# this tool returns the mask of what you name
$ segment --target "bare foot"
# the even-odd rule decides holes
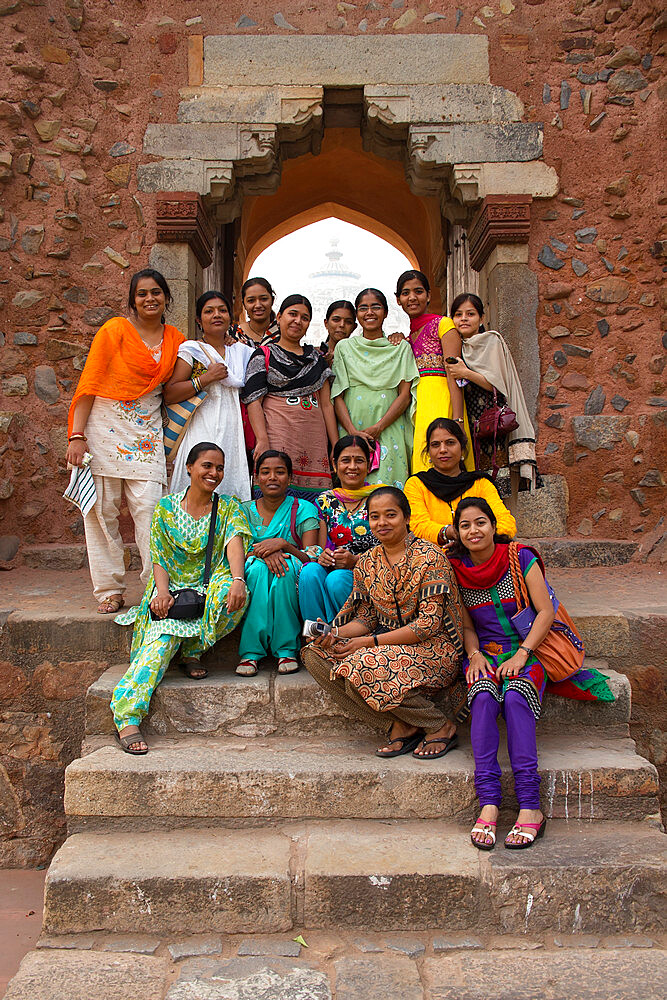
[[[489,829],[474,829],[471,833],[471,838],[474,842],[488,846],[493,846],[493,838],[491,835],[491,830],[495,835],[495,825],[497,821],[499,810],[497,806],[493,805],[484,805],[481,810],[478,821],[474,825],[478,828],[487,825]]]
[[[407,739],[413,736],[418,732],[418,728],[407,724],[397,719],[392,726],[389,735],[389,740],[402,739]],[[379,753],[388,753],[395,749],[395,744],[391,746],[388,742],[378,748]]]
[[[525,827],[526,835],[521,832],[524,824],[541,824],[544,818],[544,816],[541,810],[521,809],[515,822],[517,832],[508,834],[505,840],[506,844],[524,844],[534,837],[537,831],[534,826],[529,827]]]
[[[419,746],[414,752],[414,756],[422,758],[432,757],[438,755],[447,750],[446,744],[455,736],[457,731],[455,725],[449,721],[436,732],[426,734]]]

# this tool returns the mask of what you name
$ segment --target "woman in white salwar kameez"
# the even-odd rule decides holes
[[[245,501],[251,499],[250,483],[238,390],[244,385],[247,364],[254,351],[243,343],[226,343],[231,317],[229,304],[225,296],[217,291],[207,291],[196,302],[196,316],[203,333],[203,340],[188,340],[180,345],[173,376],[164,388],[164,399],[167,404],[189,399],[202,389],[206,391],[206,397],[193,414],[177,451],[169,488],[171,493],[180,492],[190,484],[185,461],[191,447],[202,441],[213,441],[223,450],[225,457],[224,492]]]

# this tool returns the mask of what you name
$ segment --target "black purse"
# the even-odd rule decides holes
[[[169,592],[175,600],[165,617],[177,620],[193,620],[203,617],[207,590],[209,584],[218,505],[219,497],[217,493],[213,497],[205,559],[205,564],[203,582],[203,595],[193,588],[185,588]],[[150,609],[151,619],[159,620],[154,612]],[[223,532],[226,528],[226,517]]]

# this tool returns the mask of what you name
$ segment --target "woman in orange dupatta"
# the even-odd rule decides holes
[[[142,560],[142,581],[145,585],[152,569],[149,553],[150,524],[155,506],[161,498],[167,481],[161,416],[162,386],[171,376],[179,347],[185,338],[176,328],[164,323],[164,313],[172,298],[166,279],[156,270],[146,269],[132,275],[128,301],[132,321],[116,316],[104,324],[95,336],[70,407],[68,425],[67,461],[73,466],[82,466],[85,452],[92,454],[91,467],[97,494],[95,505],[83,518],[90,571],[99,614],[116,613],[124,604],[125,580],[124,547],[118,523],[123,491],[134,523],[136,541]]]

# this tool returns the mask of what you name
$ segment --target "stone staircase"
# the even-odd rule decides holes
[[[550,820],[544,840],[528,851],[479,853],[469,843],[468,830],[477,812],[468,732],[463,726],[460,749],[437,761],[376,759],[377,736],[341,713],[305,671],[280,677],[272,664],[250,680],[235,676],[236,646],[232,636],[208,654],[209,677],[197,683],[170,669],[156,692],[144,728],[151,750],[145,758],[123,755],[114,738],[108,699],[126,664],[115,626],[98,620],[90,623],[114,665],[87,689],[83,755],[68,766],[64,793],[69,837],[55,856],[46,880],[43,938],[10,985],[6,1000],[109,1000],[132,995],[148,1000],[255,998],[266,1000],[407,1000],[448,996],[472,1000],[493,993],[493,956],[507,968],[507,991],[494,996],[649,997],[664,956],[654,946],[665,942],[665,838],[660,825],[656,767],[638,754],[629,733],[631,694],[628,678],[601,659],[587,661],[606,672],[617,701],[598,705],[546,696],[539,734],[543,807]],[[566,599],[594,656],[608,649],[615,665],[628,644],[627,622],[591,602],[586,612]],[[528,961],[537,984],[541,975],[534,948],[548,948],[564,991],[525,993],[513,970]],[[505,802],[499,826],[501,836],[513,819],[516,806],[506,758]],[[449,992],[442,984],[462,974],[470,957],[477,981]],[[582,986],[582,971],[592,968],[617,991],[598,993],[595,983]],[[650,977],[634,949],[653,946]],[[314,949],[289,962],[302,949],[291,940],[302,933]],[[74,623],[59,630],[61,643],[74,633]],[[583,963],[580,949],[594,948]]]

